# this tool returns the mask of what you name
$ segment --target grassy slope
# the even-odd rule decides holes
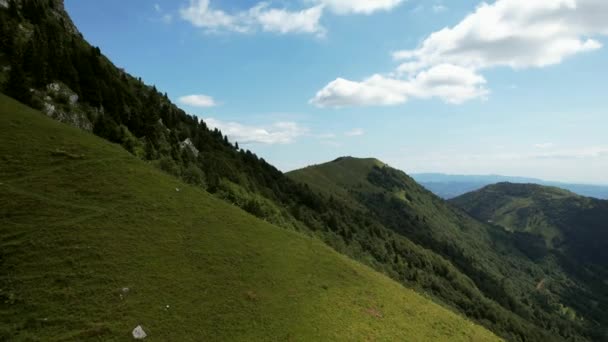
[[[322,340],[496,340],[492,334],[375,272],[334,252],[316,240],[272,226],[212,197],[199,189],[187,186],[132,157],[120,148],[93,136],[53,121],[0,95],[0,298],[0,336],[13,340],[128,340],[131,329],[140,323],[149,334],[148,340]]]

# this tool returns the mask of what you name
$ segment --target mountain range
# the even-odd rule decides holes
[[[404,173],[376,159],[345,157],[285,174],[172,103],[164,93],[117,67],[98,48],[87,43],[71,21],[60,0],[10,0],[0,11],[0,77],[5,95],[0,96],[0,233],[0,336],[7,340],[124,340],[135,326],[141,326],[153,340],[423,340],[608,341],[608,280],[603,255],[605,202],[541,187],[520,196],[516,185],[506,184],[488,200],[482,194],[447,203]],[[508,202],[527,204],[516,216],[527,224],[512,224]],[[490,199],[495,207],[483,208]]]
[[[478,190],[488,185],[503,182],[515,183],[534,184],[557,187],[571,191],[579,195],[601,199],[608,199],[608,185],[580,184],[574,184],[570,183],[549,181],[533,178],[504,176],[498,175],[454,175],[438,173],[417,173],[411,175],[415,180],[434,193],[443,198],[450,199],[472,191]]]

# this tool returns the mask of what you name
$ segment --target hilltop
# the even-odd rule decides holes
[[[537,236],[542,239],[542,244],[536,243],[537,248],[555,249],[563,252],[576,260],[595,263],[606,267],[608,258],[608,229],[605,224],[608,220],[608,201],[584,197],[559,188],[530,184],[499,183],[455,198],[451,202],[481,220],[490,222],[512,232],[525,233],[518,234],[521,238]]]

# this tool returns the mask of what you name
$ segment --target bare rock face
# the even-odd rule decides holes
[[[197,157],[198,157],[199,152],[190,139],[191,138],[188,138],[179,144],[182,149],[187,148]]]
[[[83,107],[78,105],[79,96],[66,86],[60,83],[55,82],[47,85],[46,89],[42,92],[41,97],[43,100],[43,104],[42,111],[48,116],[59,121],[79,128],[86,131],[92,131],[93,125],[91,121],[83,109]]]
[[[143,329],[139,324],[137,327],[133,329],[132,334],[133,338],[138,340],[142,340],[146,338],[147,336],[146,332]]]

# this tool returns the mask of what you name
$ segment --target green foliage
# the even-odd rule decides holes
[[[566,253],[567,257],[608,268],[608,230],[605,224],[608,219],[608,201],[599,200],[576,195],[568,191],[552,187],[529,184],[498,183],[459,197],[452,200],[452,202],[480,220],[489,221],[507,230],[520,233],[515,235],[517,239],[521,241],[522,233],[528,233],[535,237],[543,240],[546,246],[556,253]],[[532,237],[528,236],[523,247],[525,251],[534,250],[540,248],[540,242],[533,242]]]
[[[182,173],[182,177],[187,183],[203,187],[206,187],[206,183],[205,176],[202,170],[195,165],[191,163]]]
[[[6,94],[16,99],[21,102],[28,104],[30,103],[32,96],[30,92],[30,85],[29,81],[26,77],[24,71],[19,63],[14,63],[11,67],[7,83],[4,87]]]
[[[13,341],[122,341],[130,339],[131,330],[141,324],[152,341],[275,341],[288,340],[321,341],[337,340],[498,341],[491,333],[376,272],[335,252],[316,239],[268,224],[194,186],[190,186],[161,172],[118,147],[92,135],[59,123],[0,94],[0,340]]]
[[[177,177],[181,176],[180,175],[180,169],[176,162],[172,159],[166,156],[154,162],[157,167],[168,174]]]

